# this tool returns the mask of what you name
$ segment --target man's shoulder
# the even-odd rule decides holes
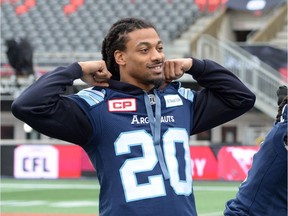
[[[87,88],[85,89],[84,89],[75,94],[70,96],[70,98],[75,100],[80,99],[83,101],[83,100],[88,104],[91,106],[98,104],[104,100],[106,94],[106,90],[104,89]]]
[[[193,90],[189,88],[183,87],[182,86],[181,82],[176,81],[171,83],[170,83],[168,87],[168,88],[172,89],[173,92],[174,90],[176,94],[176,92],[186,99],[192,102],[193,102],[195,93],[195,91],[193,91]]]

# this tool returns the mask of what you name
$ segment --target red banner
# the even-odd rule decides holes
[[[242,181],[246,178],[248,171],[250,168],[252,164],[252,159],[254,154],[258,151],[259,147],[255,146],[240,146],[238,147],[222,147],[219,152],[218,155],[218,169],[219,179],[222,180],[227,180],[231,181],[233,180],[238,181]]]
[[[59,153],[59,178],[80,178],[81,176],[81,164],[82,150],[79,146],[73,145],[65,146],[67,145],[56,145],[58,146],[54,146],[58,149]]]
[[[190,149],[191,157],[192,173],[193,179],[198,180],[216,180],[218,179],[217,168],[217,161],[210,147],[206,146],[191,146]]]
[[[95,170],[87,154],[84,150],[82,150],[81,159],[81,171],[88,172],[95,172]]]

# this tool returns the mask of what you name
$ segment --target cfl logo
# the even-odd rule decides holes
[[[59,162],[59,154],[58,149],[53,146],[49,145],[19,145],[14,151],[14,177],[17,178],[58,178]]]

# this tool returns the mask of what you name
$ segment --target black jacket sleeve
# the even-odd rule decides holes
[[[210,60],[201,60],[193,58],[193,65],[187,73],[191,74],[193,77],[203,89],[196,93],[196,99],[194,105],[194,110],[193,125],[191,134],[195,134],[212,128],[238,117],[251,109],[254,105],[256,98],[254,94],[231,72],[215,62]]]
[[[17,98],[12,102],[12,112],[14,116],[30,125],[31,127],[39,132],[51,137],[59,139],[76,144],[84,145],[91,136],[92,132],[92,128],[88,119],[76,103],[64,96],[65,91],[67,86],[72,86],[74,80],[80,78],[82,75],[82,71],[80,66],[78,63],[74,63],[67,67],[61,67],[57,68],[53,71],[49,72],[41,77],[29,87]]]

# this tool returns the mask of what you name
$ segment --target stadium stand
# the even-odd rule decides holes
[[[169,41],[178,37],[189,26],[196,20],[199,15],[199,11],[197,5],[190,0],[173,1],[161,0],[157,1],[157,5],[153,0],[140,0],[134,1],[126,0],[122,1],[116,0],[107,1],[103,0],[94,1],[90,0],[83,0],[59,1],[56,4],[55,1],[33,0],[27,0],[23,3],[12,1],[3,1],[1,5],[2,30],[1,46],[4,41],[12,37],[25,37],[30,40],[36,51],[54,52],[81,51],[92,52],[99,51],[101,46],[103,37],[111,24],[119,18],[130,16],[137,16],[145,19],[149,19],[156,24],[163,35],[164,40]]]

